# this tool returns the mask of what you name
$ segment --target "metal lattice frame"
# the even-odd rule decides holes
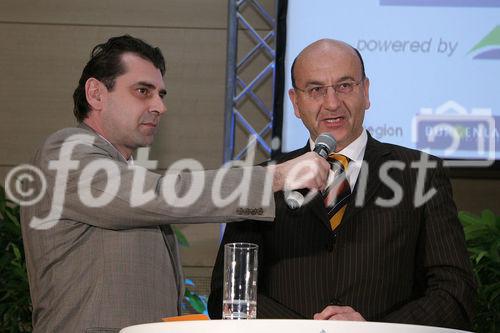
[[[273,80],[273,97],[274,95],[275,50],[271,43],[276,39],[276,20],[266,10],[258,0],[228,0],[228,14],[227,58],[226,79],[225,124],[224,147],[224,162],[232,160],[239,160],[245,157],[252,145],[258,144],[269,158],[271,153],[271,148],[264,137],[271,132],[273,120],[272,103],[269,107],[253,90],[270,75]],[[255,107],[255,112],[261,112],[266,118],[266,125],[262,128],[258,129],[237,109],[246,98],[253,100]],[[242,75],[247,67],[261,52],[265,52],[270,61],[250,82],[246,82],[242,79]],[[252,6],[269,27],[269,31],[262,37],[243,15],[242,10],[247,6]],[[238,29],[244,29],[251,39],[255,46],[238,60]],[[235,151],[235,128],[239,124],[249,138],[253,136],[256,140],[249,142],[241,151]]]

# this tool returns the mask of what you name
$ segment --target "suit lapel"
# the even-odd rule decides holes
[[[368,132],[368,139],[363,161],[363,168],[367,168],[368,172],[364,177],[362,169],[359,175],[357,181],[342,221],[341,225],[361,211],[365,207],[366,203],[370,202],[376,193],[382,183],[378,173],[382,163],[388,159],[388,155],[390,155],[390,150],[388,146],[372,138]],[[360,201],[361,205],[357,206],[356,201],[358,194],[362,195],[363,188],[366,183],[366,190],[364,195],[364,199]]]
[[[368,171],[365,177],[365,182],[361,171],[354,188],[341,223],[337,231],[341,229],[344,223],[361,211],[364,207],[375,195],[378,189],[382,183],[378,174],[380,167],[384,161],[386,161],[391,151],[389,146],[374,139],[368,132],[368,139],[365,151],[363,162]],[[302,208],[308,210],[319,219],[328,231],[332,231],[326,208],[324,205],[323,196],[317,195],[313,200]],[[356,198],[359,191],[362,191],[364,184],[361,183],[366,183],[366,189],[364,197],[359,207],[356,206]],[[301,154],[304,154],[310,150],[309,141],[301,151]],[[290,159],[298,155],[288,158]]]
[[[331,227],[327,211],[325,207],[323,195],[318,194],[315,197],[309,204],[305,206],[305,209],[310,209],[327,229],[329,231],[331,231]]]

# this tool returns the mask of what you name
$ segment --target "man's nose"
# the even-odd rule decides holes
[[[156,112],[160,115],[164,114],[167,110],[167,108],[165,104],[165,102],[160,96],[156,96],[151,106],[151,112]]]
[[[341,104],[341,100],[338,96],[338,95],[333,88],[334,87],[329,87],[327,90],[326,94],[323,98],[323,105],[325,108],[334,110],[338,108]]]

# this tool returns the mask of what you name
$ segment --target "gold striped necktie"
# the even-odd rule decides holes
[[[340,224],[346,208],[348,200],[351,194],[350,186],[346,176],[346,170],[348,167],[349,160],[346,156],[339,154],[330,154],[327,159],[331,166],[331,167],[334,172],[334,182],[327,188],[325,198],[325,205],[328,212],[328,217],[329,217],[332,230],[335,230]]]

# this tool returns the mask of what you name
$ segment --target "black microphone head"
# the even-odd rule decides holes
[[[320,155],[324,157],[328,156],[330,153],[335,151],[336,145],[336,141],[334,137],[330,134],[328,133],[321,133],[317,138],[315,142],[315,146],[314,151],[318,153]]]

